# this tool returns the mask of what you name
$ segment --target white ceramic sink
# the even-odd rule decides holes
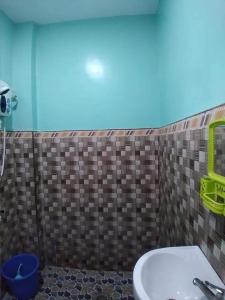
[[[134,294],[136,300],[166,300],[170,299],[181,300],[206,300],[206,298],[198,287],[192,284],[193,279],[197,277],[203,281],[208,281],[220,287],[224,288],[224,285],[198,246],[188,246],[186,247],[178,247],[164,248],[151,251],[142,256],[138,261],[135,266],[133,274]]]

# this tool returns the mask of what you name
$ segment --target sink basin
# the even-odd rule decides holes
[[[192,284],[193,279],[197,277],[204,281],[208,281],[216,285],[224,288],[224,285],[198,246],[188,246],[184,247],[176,247],[164,248],[150,251],[142,256],[138,261],[135,266],[133,274],[134,296],[136,300],[206,300],[206,298],[198,287]]]

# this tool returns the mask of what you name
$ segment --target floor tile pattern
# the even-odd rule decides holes
[[[43,283],[39,292],[33,300],[77,300],[81,299],[100,300],[133,300],[132,285],[132,273],[128,272],[114,272],[106,271],[108,272],[90,271],[83,271],[76,269],[55,267],[53,266],[46,266],[42,273]],[[6,296],[3,300],[17,300],[12,297]]]

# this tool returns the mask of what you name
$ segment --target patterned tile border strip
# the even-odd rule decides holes
[[[77,137],[93,137],[91,138],[98,137],[115,137],[136,136],[147,136],[151,135],[156,134],[157,129],[116,129],[114,130],[105,130],[79,131],[66,131],[46,132],[36,132],[33,136],[40,138],[58,138]]]
[[[10,131],[6,133],[6,137],[9,138],[19,138],[17,139],[24,138],[32,138],[32,133],[31,131],[27,132],[29,131]],[[0,133],[0,138],[4,137],[3,136],[2,130]]]
[[[171,124],[164,127],[160,128],[158,133],[161,135],[171,133],[180,132],[189,130],[193,130],[207,127],[208,126],[210,122],[220,119],[225,118],[225,104],[223,104],[219,106],[210,110],[206,111],[182,120]]]
[[[114,137],[137,136],[141,136],[160,135],[172,133],[180,132],[188,130],[193,130],[203,128],[209,125],[210,122],[219,119],[225,118],[225,104],[222,105],[207,111],[198,114],[182,120],[160,128],[156,129],[146,128],[148,129],[126,129],[104,130],[86,130],[78,131],[80,130],[68,131],[58,131],[34,132],[34,136],[37,138],[58,138],[81,137]],[[32,138],[32,132],[20,131],[21,132],[14,131],[16,132],[7,132],[7,138]],[[2,132],[0,132],[0,137],[2,137]]]
[[[158,129],[117,129],[113,130],[94,130],[88,131],[90,130],[74,131],[54,131],[38,132],[34,132],[34,137],[39,138],[60,138],[81,137],[114,137],[136,136],[149,136],[154,134],[158,134]],[[16,132],[7,132],[7,138],[32,138],[32,132],[18,132],[14,131]],[[1,131],[0,136],[1,137],[3,136],[2,132]]]

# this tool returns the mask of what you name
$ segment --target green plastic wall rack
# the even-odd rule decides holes
[[[209,126],[208,151],[208,176],[201,178],[200,185],[200,195],[203,202],[206,207],[211,211],[216,214],[225,216],[225,177],[215,172],[215,128],[221,126],[225,127],[225,119],[219,120],[212,122]]]

